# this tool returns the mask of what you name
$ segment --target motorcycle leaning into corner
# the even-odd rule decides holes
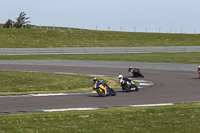
[[[198,68],[199,80],[200,78],[200,65]]]
[[[102,97],[111,95],[112,96],[116,96],[116,92],[113,88],[109,86],[109,83],[105,83],[102,79],[101,81],[96,78],[94,78],[93,89],[93,90],[97,92],[98,95]]]
[[[139,90],[138,86],[133,83],[130,79],[126,78],[125,78],[121,75],[118,76],[121,87],[122,85],[122,90],[124,90],[128,92],[133,91],[139,91]]]
[[[129,67],[128,71],[130,74],[131,75],[133,76],[131,77],[140,77],[144,78],[144,77],[141,72],[138,68]]]

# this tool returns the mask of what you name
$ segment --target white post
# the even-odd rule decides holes
[[[194,34],[196,34],[196,29],[195,27]]]
[[[82,30],[84,30],[84,26],[83,24]]]
[[[108,31],[110,31],[110,26],[108,26]]]
[[[134,26],[134,32],[136,32],[136,28]]]

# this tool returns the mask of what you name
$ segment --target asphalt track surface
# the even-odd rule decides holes
[[[18,55],[37,54],[94,54],[99,53],[97,54],[106,53],[140,53],[159,52],[199,52],[200,50],[200,46],[170,46],[166,47],[99,47],[81,48],[0,48],[0,55],[15,55],[20,54]]]
[[[195,102],[200,101],[200,80],[197,74],[197,69],[198,65],[175,64],[153,63],[122,62],[114,62],[80,61],[0,61],[0,70],[17,71],[26,71],[49,72],[74,73],[83,74],[105,75],[109,76],[116,77],[121,74],[127,77],[131,77],[130,76],[127,70],[130,65],[134,67],[136,66],[140,68],[145,78],[141,80],[151,81],[154,85],[150,87],[141,89],[139,92],[117,92],[117,96],[100,97],[96,94],[82,94],[78,95],[58,96],[51,96],[29,97],[0,97],[0,112],[35,111],[51,109],[81,108],[92,107],[113,107],[133,105],[151,104],[170,103]],[[134,79],[140,79],[139,77]]]

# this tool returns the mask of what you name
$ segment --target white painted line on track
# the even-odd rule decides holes
[[[66,111],[79,110],[79,111],[82,110],[97,110],[99,108],[68,108],[66,109],[53,109],[47,110],[43,110],[43,112],[53,112],[62,111]]]
[[[173,103],[165,103],[161,104],[151,104],[137,105],[130,105],[130,107],[142,107],[155,106],[162,106],[173,105]]]
[[[2,114],[6,114],[21,113],[32,113],[36,112],[34,113],[41,112],[54,112],[69,111],[84,111],[91,110],[104,109],[113,108],[128,107],[145,107],[160,106],[164,106],[175,105],[172,103],[161,103],[159,104],[151,104],[135,105],[119,106],[115,106],[99,107],[88,107],[76,108],[72,108],[56,109],[48,109],[40,110],[24,111],[8,112],[0,112],[0,116]]]
[[[79,74],[77,73],[72,73],[60,72],[55,72],[53,73],[64,74]],[[103,76],[103,77],[108,75],[102,75],[92,74],[88,74],[86,75],[93,76]],[[84,73],[83,75],[85,75]],[[81,74],[80,73],[80,75],[81,75]]]
[[[74,95],[89,94],[93,93],[91,92],[82,92],[78,93],[57,93],[43,94],[35,94],[21,95],[12,95],[0,96],[0,98],[7,97],[39,97],[43,96],[41,97],[50,96],[61,96]]]
[[[151,84],[147,83],[141,83],[138,85],[147,85],[147,86]]]
[[[161,104],[149,104],[139,105],[135,105],[121,106],[117,106],[107,107],[103,107],[89,108],[91,107],[87,108],[72,108],[60,109],[56,109],[42,110],[44,112],[50,112],[65,111],[70,111],[75,110],[73,111],[78,110],[93,110],[102,109],[109,108],[124,107],[142,107],[157,106],[162,106],[175,105],[172,103],[163,103]]]

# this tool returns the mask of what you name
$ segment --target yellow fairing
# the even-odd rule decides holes
[[[102,92],[103,89],[104,91],[106,96],[107,93],[106,86],[105,87],[102,85],[100,85],[99,88],[98,87],[95,91],[99,90],[98,89]]]
[[[129,84],[129,82],[127,81],[128,86]]]

